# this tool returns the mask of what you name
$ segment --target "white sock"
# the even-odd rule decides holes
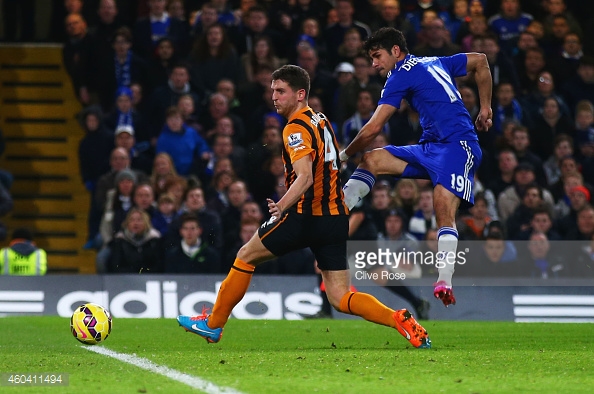
[[[368,194],[375,183],[375,176],[368,171],[360,169],[356,169],[353,173],[343,188],[345,199],[345,203],[350,211],[359,201]]]
[[[457,245],[458,241],[458,233],[456,229],[451,227],[443,227],[438,230],[438,251],[436,259],[436,264],[438,267],[439,272],[438,281],[444,281],[447,286],[452,286],[452,277],[455,270]]]

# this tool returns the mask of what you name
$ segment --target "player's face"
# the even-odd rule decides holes
[[[394,46],[391,51],[386,51],[388,50],[382,48],[378,49],[373,49],[369,51],[369,55],[372,60],[372,67],[377,70],[380,75],[384,77],[394,68],[398,60],[397,54],[400,54],[400,50],[398,46]]]
[[[280,80],[273,80],[271,85],[272,91],[272,98],[273,104],[278,114],[288,119],[292,113],[296,110],[300,100],[303,100],[305,95],[305,90],[302,89],[295,91],[284,81]]]

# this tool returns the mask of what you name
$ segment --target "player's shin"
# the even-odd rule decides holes
[[[360,200],[368,194],[375,184],[375,176],[370,172],[363,169],[357,168],[353,173],[343,188],[345,198],[345,202],[350,211]]]
[[[234,307],[239,303],[246,293],[250,283],[255,267],[237,258],[236,259],[227,277],[222,283],[218,293],[217,298],[208,322],[209,328],[222,328],[226,323]]]
[[[366,293],[358,292],[347,292],[342,298],[340,302],[340,311],[344,313],[360,316],[366,320],[389,327],[395,327],[395,322],[392,317],[394,311],[383,304],[373,296]]]
[[[441,227],[438,231],[437,238],[438,236],[438,252],[436,258],[436,267],[438,268],[439,272],[438,282],[443,281],[448,286],[452,287],[452,277],[455,269],[456,255],[458,240],[458,233],[456,229],[451,227]]]

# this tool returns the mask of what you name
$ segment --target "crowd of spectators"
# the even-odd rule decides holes
[[[594,275],[594,209],[591,204],[594,181],[594,29],[582,1],[562,0],[301,0],[285,1],[67,0],[56,6],[65,24],[53,30],[56,38],[63,34],[65,66],[84,110],[78,115],[85,135],[80,145],[81,177],[91,196],[88,248],[98,248],[98,272],[227,272],[237,250],[267,216],[266,198],[278,199],[285,191],[282,160],[279,156],[284,122],[271,105],[271,72],[282,64],[296,64],[307,70],[311,78],[310,107],[329,116],[340,144],[347,145],[375,111],[383,83],[360,48],[370,32],[389,25],[404,32],[412,54],[420,56],[445,56],[467,51],[485,52],[493,74],[493,129],[478,135],[484,155],[476,177],[475,207],[459,213],[458,224],[461,240],[483,240],[475,268],[490,275],[575,276]],[[351,214],[351,238],[361,240],[413,238],[430,241],[435,229],[431,190],[426,182],[381,178],[362,206],[356,207]],[[421,134],[418,115],[405,102],[370,148],[391,144],[400,145],[416,142]],[[274,273],[313,273],[313,257],[305,251],[259,267],[259,271]],[[477,93],[471,77],[457,80],[462,101],[474,118],[478,111]],[[549,245],[557,240],[582,241],[573,260],[559,258],[562,251]],[[506,241],[526,240],[530,246],[511,247]],[[344,165],[346,179],[356,164],[356,158]]]

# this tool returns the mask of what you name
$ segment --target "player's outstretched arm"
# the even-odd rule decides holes
[[[276,216],[277,219],[281,217],[282,212],[297,202],[313,183],[312,162],[312,157],[308,154],[292,163],[294,172],[296,173],[296,178],[282,198],[277,203],[270,199],[267,199],[270,216]]]
[[[395,112],[398,109],[388,104],[380,104],[377,108],[370,120],[362,128],[347,148],[340,152],[340,161],[346,161],[351,156],[367,147],[381,131],[384,126]]]
[[[492,116],[493,116],[491,107],[492,89],[492,78],[488,61],[486,55],[481,53],[466,53],[467,59],[467,72],[474,74],[476,83],[478,87],[480,106],[479,113],[476,120],[476,126],[478,131],[487,131],[492,125]]]

